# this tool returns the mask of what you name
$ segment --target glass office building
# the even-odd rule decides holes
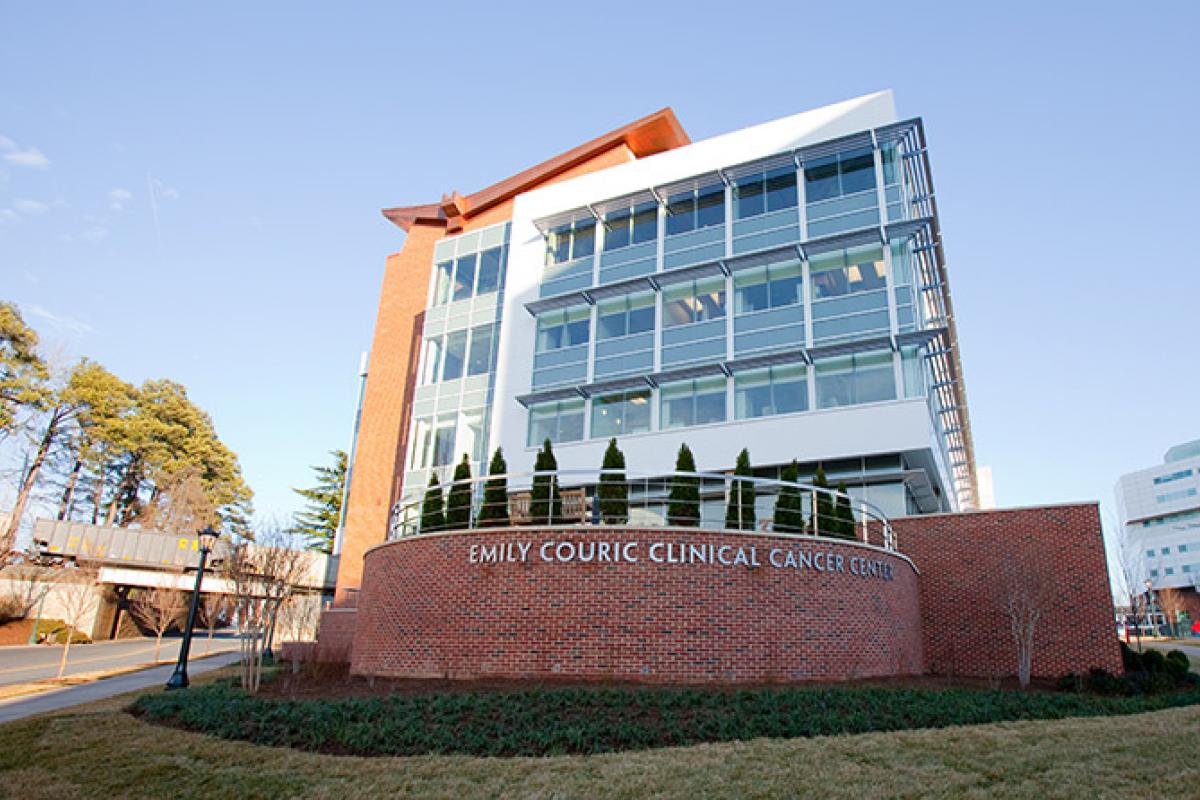
[[[1142,587],[1148,579],[1154,590],[1170,588],[1189,591],[1194,596],[1200,585],[1200,439],[1173,447],[1165,454],[1162,464],[1122,476],[1116,487],[1116,495],[1124,532],[1127,566],[1135,589]]]
[[[759,474],[773,477],[795,458],[805,481],[822,465],[829,479],[894,516],[972,508],[977,490],[971,434],[924,128],[919,118],[900,119],[886,91],[632,160],[518,194],[507,221],[439,240],[434,247],[403,470],[401,503],[419,498],[434,470],[444,481],[465,452],[478,475],[496,447],[503,447],[511,471],[528,471],[543,440],[552,440],[560,468],[596,468],[609,439],[616,436],[632,472],[669,473],[681,442],[689,443],[701,470],[729,471],[745,446]]]

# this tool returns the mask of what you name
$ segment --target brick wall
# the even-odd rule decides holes
[[[316,650],[316,660],[323,662],[345,662],[349,660],[356,628],[357,608],[330,608],[323,611],[321,615]]]
[[[911,517],[892,521],[900,550],[912,558],[920,571],[920,599],[927,667],[933,673],[978,676],[1008,676],[1016,673],[1016,651],[1004,602],[1005,594],[1025,576],[1032,574],[1048,588],[1034,640],[1032,671],[1035,676],[1051,677],[1097,667],[1119,672],[1121,668],[1098,505],[1084,504]]]
[[[574,530],[508,529],[406,539],[381,545],[366,553],[351,667],[353,674],[467,678],[482,676],[581,676],[666,681],[742,681],[836,679],[923,672],[917,576],[908,560],[873,548],[812,538],[690,531],[609,529]],[[650,544],[660,542],[706,545],[751,548],[760,565],[667,564],[650,561]],[[635,563],[547,563],[540,558],[541,544],[548,541],[583,545],[638,543]],[[770,550],[791,551],[841,562],[841,572],[770,565]],[[481,547],[528,545],[527,560],[491,564],[469,563]],[[892,571],[892,580],[854,574],[863,559],[878,561]],[[732,548],[722,552],[728,561],[737,555]],[[320,633],[324,645],[328,615]]]

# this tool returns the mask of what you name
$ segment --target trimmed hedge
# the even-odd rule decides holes
[[[506,693],[468,693],[319,700],[282,701],[250,696],[224,682],[188,690],[139,696],[130,711],[143,718],[233,740],[343,754],[389,756],[454,753],[481,756],[536,756],[573,753],[585,754],[758,738],[808,737],[1010,721],[1129,714],[1200,703],[1200,689],[1154,696],[1106,697],[1084,694],[999,691],[824,687],[739,690],[648,688],[558,688]]]

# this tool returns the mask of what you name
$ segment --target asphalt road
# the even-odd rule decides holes
[[[151,637],[113,641],[104,641],[85,645],[75,644],[71,646],[65,676],[113,669],[149,665],[154,659],[155,641]],[[61,645],[0,646],[0,686],[31,682],[56,676],[63,649]],[[205,632],[194,637],[191,652],[192,657],[237,650],[239,643],[231,634],[217,634],[212,641],[210,651],[207,636]],[[181,637],[163,638],[159,659],[172,664],[177,659]]]

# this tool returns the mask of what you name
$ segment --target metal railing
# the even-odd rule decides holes
[[[434,496],[429,491],[393,506],[388,539],[392,540],[422,534],[522,526],[572,526],[679,527],[707,531],[750,531],[857,540],[893,551],[898,548],[890,521],[875,505],[830,488],[773,479],[708,472],[676,472],[666,475],[637,474],[626,470],[564,469],[555,471],[510,473],[440,483]]]

